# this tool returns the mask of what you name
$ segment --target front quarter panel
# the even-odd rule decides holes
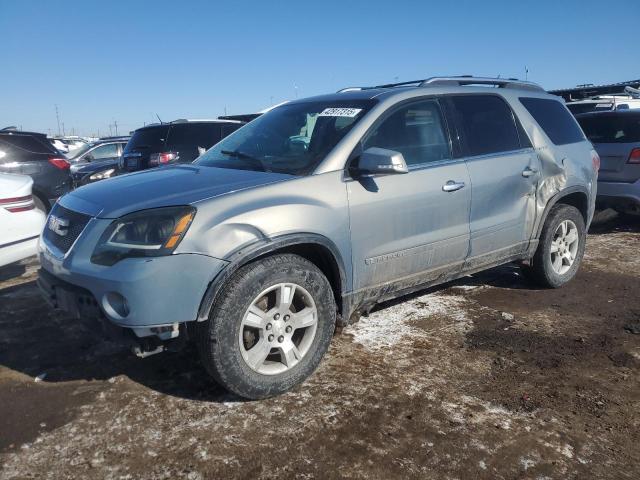
[[[234,192],[194,204],[198,211],[188,233],[175,253],[200,253],[224,260],[235,260],[256,246],[273,243],[277,237],[295,234],[314,234],[325,238],[334,246],[344,262],[345,290],[351,290],[351,276],[348,210],[346,188],[340,171],[301,177],[294,177],[290,180],[246,190]]]

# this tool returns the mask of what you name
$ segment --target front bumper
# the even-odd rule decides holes
[[[64,258],[57,258],[40,239],[39,254],[42,267],[39,284],[46,298],[54,307],[64,310],[76,317],[103,315],[114,324],[141,331],[147,328],[171,325],[196,320],[200,304],[211,281],[223,270],[227,263],[215,258],[198,254],[176,254],[163,257],[125,259],[109,267],[92,264],[87,259],[81,260],[78,255],[70,255]]]
[[[627,211],[640,213],[640,180],[633,183],[615,182],[609,182],[599,181],[598,185],[597,200],[599,207],[610,207]]]

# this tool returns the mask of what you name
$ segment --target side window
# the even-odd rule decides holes
[[[114,158],[118,156],[118,151],[117,144],[108,144],[106,145],[102,145],[89,152],[87,156],[94,160],[98,160],[110,158]]]
[[[586,140],[577,122],[564,105],[558,100],[540,98],[524,97],[520,97],[520,101],[544,131],[551,141],[556,145],[562,145],[575,143]]]
[[[468,156],[473,156],[517,150],[521,148],[518,132],[511,109],[503,99],[495,95],[467,95],[451,97],[458,123],[462,131],[463,141]]]
[[[377,147],[397,151],[403,154],[407,165],[417,165],[451,158],[449,145],[443,124],[442,116],[437,100],[424,100],[401,107],[386,118],[368,135],[363,145],[364,150],[373,147]]]

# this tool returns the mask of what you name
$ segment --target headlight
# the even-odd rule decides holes
[[[92,180],[99,180],[109,178],[112,176],[115,171],[115,168],[111,168],[103,171],[94,173],[95,174],[90,175],[89,179]]]
[[[190,206],[178,206],[138,211],[115,220],[105,231],[101,237],[91,257],[93,263],[110,266],[122,259],[130,257],[151,257],[169,255],[174,251],[186,233],[196,213],[196,209]]]

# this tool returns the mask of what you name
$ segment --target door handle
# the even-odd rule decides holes
[[[463,182],[456,182],[452,180],[448,180],[442,187],[443,192],[453,192],[461,189],[465,187],[465,183]]]
[[[523,171],[522,174],[523,177],[527,178],[537,174],[539,172],[535,169],[533,169],[527,166]]]

